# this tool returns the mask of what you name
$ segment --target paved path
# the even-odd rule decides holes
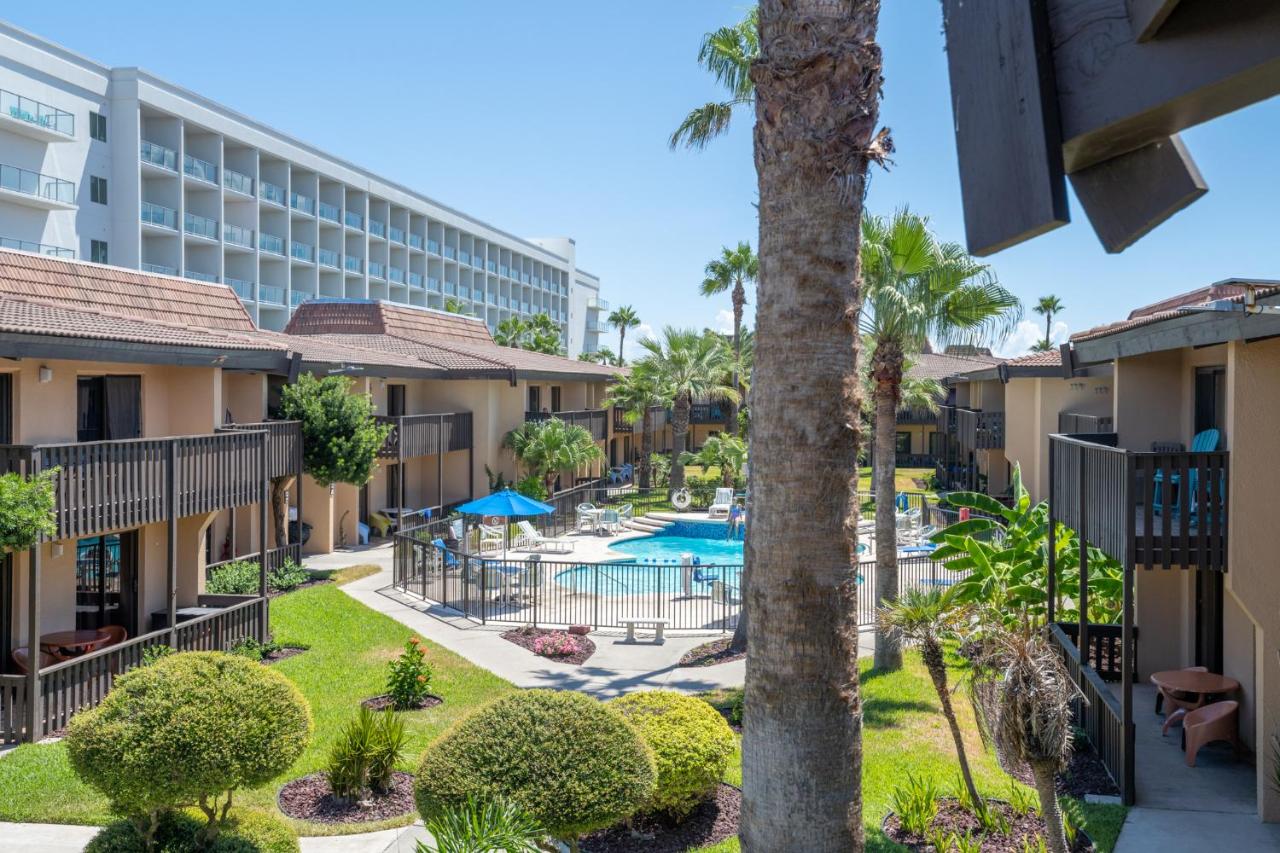
[[[18,823],[0,823],[0,832],[4,840],[0,847],[6,853],[80,853],[100,828],[74,825]],[[418,840],[430,840],[430,836],[418,822],[411,826],[355,835],[300,838],[301,853],[414,853]]]
[[[1203,853],[1207,850],[1235,853],[1280,851],[1280,824],[1262,824],[1254,814],[1181,810],[1169,810],[1134,806],[1129,812],[1113,853]],[[1198,792],[1187,791],[1188,805],[1193,805]]]

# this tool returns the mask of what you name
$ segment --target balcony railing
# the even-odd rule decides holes
[[[440,246],[439,242],[433,239],[427,239],[427,247],[429,252],[435,254],[440,254]]]
[[[938,413],[924,407],[907,407],[899,409],[896,415],[896,423],[906,425],[936,424],[938,417]]]
[[[237,423],[221,428],[228,431],[266,432],[267,476],[272,479],[299,474],[302,470],[302,434],[301,421],[276,421]]]
[[[253,237],[253,230],[228,223],[223,227],[223,238],[226,243],[252,249],[254,244]]]
[[[720,403],[693,403],[690,407],[690,424],[720,424],[724,423],[728,414],[728,410],[726,406]]]
[[[297,192],[290,193],[290,207],[295,210],[308,215],[314,215],[315,211],[315,199]]]
[[[261,198],[265,201],[271,202],[280,206],[285,206],[287,199],[286,192],[284,188],[268,181],[260,180]]]
[[[207,273],[196,270],[188,269],[182,275],[189,279],[210,283],[218,283],[219,280],[216,274]]]
[[[177,230],[177,212],[170,208],[149,202],[142,201],[140,211],[141,223],[171,230]]]
[[[186,212],[184,216],[184,233],[217,241],[219,232],[217,220]]]
[[[404,270],[394,266],[390,266],[387,271],[389,280],[394,283],[399,283],[403,284],[405,280]]]
[[[1050,436],[1050,514],[1128,568],[1181,567],[1223,571],[1227,568],[1229,468],[1230,457],[1227,451],[1199,452],[1136,452],[1117,447],[1116,433]]]
[[[283,287],[271,285],[260,284],[258,288],[259,294],[259,302],[280,305],[285,305],[285,291]]]
[[[344,215],[344,222],[346,226],[358,230],[363,230],[364,226],[363,216],[359,213],[351,210],[347,210]]]
[[[131,527],[258,502],[262,497],[263,479],[262,452],[265,436],[262,432],[108,441],[30,446],[0,445],[0,471],[31,473],[37,461],[40,469],[59,468],[55,483],[55,533],[52,540],[89,536],[108,530]],[[167,486],[169,476],[175,478],[172,497]]]
[[[424,239],[421,234],[410,233],[408,236],[408,243],[410,247],[419,250],[423,249]]]
[[[314,298],[315,294],[297,290],[291,290],[289,296],[289,302],[291,306],[296,307],[310,299]]]
[[[456,260],[457,256],[457,250],[455,247],[447,245],[443,247],[443,254],[445,258]]]
[[[405,232],[403,229],[393,225],[388,228],[389,239],[393,242],[404,244],[406,243],[406,237]]]
[[[423,287],[423,277],[421,273],[410,271],[407,274],[407,279],[409,286],[419,288]]]
[[[606,301],[596,296],[588,297],[587,304],[588,310],[603,311],[608,311],[610,308],[610,304]]]
[[[370,235],[378,237],[385,237],[385,223],[371,218],[368,221],[368,230]]]
[[[471,255],[469,251],[465,250],[459,250],[458,259],[461,264],[470,265],[471,259]]]
[[[223,181],[224,187],[235,192],[250,196],[254,196],[254,179],[247,175],[227,168],[223,168]]]
[[[425,414],[398,416],[379,416],[378,421],[391,425],[392,429],[379,455],[388,458],[406,459],[473,448],[473,422],[471,412]]]
[[[295,259],[308,262],[314,262],[314,247],[310,244],[294,240],[290,242],[290,256]]]
[[[158,143],[142,140],[140,144],[140,159],[144,162],[170,171],[177,172],[177,152]]]
[[[75,183],[32,171],[8,165],[0,165],[0,189],[66,204],[75,204]]]
[[[0,88],[0,112],[15,120],[22,121],[40,128],[62,134],[68,137],[74,137],[74,116],[70,113],[41,102]]]
[[[1113,431],[1113,419],[1111,415],[1097,415],[1063,411],[1058,414],[1058,432],[1062,434],[1078,434],[1109,433]]]
[[[254,301],[254,287],[253,282],[241,279],[227,277],[224,282],[233,289],[237,296],[246,301]]]
[[[370,277],[379,278],[385,278],[384,265],[380,262],[369,260],[368,265],[369,273]]]
[[[152,263],[144,263],[140,264],[140,269],[145,272],[156,274],[165,275],[176,276],[178,271],[176,267],[172,266]]]
[[[321,201],[318,205],[318,214],[321,219],[335,223],[341,222],[341,211],[339,206]]]
[[[433,292],[439,293],[441,289],[441,283],[439,277],[427,276],[427,288]]]
[[[0,236],[0,247],[10,249],[62,258],[76,258],[76,250],[41,243]]]
[[[956,412],[956,430],[958,442],[962,451],[1000,449],[1004,447],[1004,413],[984,411],[957,407]]]
[[[285,242],[283,238],[270,234],[259,232],[259,249],[265,252],[281,256],[285,255]]]
[[[334,250],[323,248],[317,249],[317,260],[320,265],[331,268],[336,269],[340,268],[340,260],[339,253]]]
[[[535,422],[553,419],[558,419],[570,424],[581,426],[589,431],[595,440],[602,441],[608,437],[609,410],[599,409],[597,410],[586,410],[564,411],[551,413],[526,411],[524,420]]]
[[[218,167],[212,163],[188,154],[183,157],[183,170],[185,174],[199,180],[215,184],[218,184]]]
[[[344,267],[347,272],[359,273],[363,272],[363,259],[357,256],[347,255],[344,259]]]

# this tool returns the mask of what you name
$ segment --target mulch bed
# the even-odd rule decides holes
[[[377,696],[362,700],[361,705],[375,711],[380,711],[395,707],[391,696],[387,694]],[[417,706],[406,710],[422,710],[438,706],[444,702],[443,698],[429,693]]]
[[[732,637],[710,642],[696,647],[685,653],[678,663],[678,667],[705,667],[740,660],[746,657],[745,652],[730,652],[730,646],[732,642]]]
[[[1067,769],[1056,777],[1055,788],[1058,794],[1083,799],[1087,794],[1117,796],[1121,793],[1091,743],[1085,740],[1076,743]],[[1026,764],[1005,767],[1006,772],[1024,784],[1033,785],[1033,776]]]
[[[642,816],[634,818],[628,823],[587,835],[580,843],[582,853],[681,853],[725,840],[738,833],[741,804],[741,790],[721,782],[713,796],[699,806],[683,821],[677,824],[662,816]]]
[[[1045,825],[1036,814],[1021,814],[1006,803],[988,800],[989,807],[1003,816],[1009,827],[1009,834],[984,834],[977,819],[954,798],[946,797],[938,800],[938,813],[931,826],[934,831],[940,831],[946,835],[957,834],[962,837],[969,833],[974,840],[983,835],[981,849],[984,853],[1024,853],[1023,840],[1034,843],[1036,837],[1044,837]],[[907,832],[902,827],[898,816],[892,813],[883,820],[882,828],[888,838],[918,853],[933,852],[934,848],[928,840]],[[1075,845],[1070,848],[1073,853],[1086,853],[1095,849],[1084,833],[1078,833]]]
[[[539,637],[566,632],[546,629],[538,629],[525,627],[508,631],[501,634],[502,638],[533,653],[535,642]],[[554,656],[538,655],[549,660],[565,663],[579,665],[584,663],[594,654],[596,647],[593,641],[586,636],[572,636],[580,651],[572,655]]]
[[[331,578],[316,578],[306,581],[288,590],[281,590],[269,589],[268,594],[268,600],[273,599],[283,595],[316,586],[329,584],[333,582]]]
[[[262,663],[268,665],[300,654],[308,650],[308,647],[287,646],[287,645],[262,657]]]
[[[396,771],[391,788],[387,793],[374,796],[365,801],[349,804],[334,798],[325,773],[316,773],[288,783],[279,792],[277,804],[283,813],[292,818],[325,824],[351,824],[388,819],[412,812],[415,808],[412,774]]]

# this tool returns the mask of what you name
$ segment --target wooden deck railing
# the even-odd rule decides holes
[[[252,597],[213,613],[179,624],[173,632],[167,629],[150,632],[115,645],[40,669],[35,712],[36,731],[28,738],[28,677],[24,675],[0,675],[0,742],[7,743],[41,739],[64,729],[73,714],[98,705],[112,687],[117,676],[140,665],[146,649],[172,643],[176,651],[228,650],[245,637],[266,640],[261,634],[262,616],[268,605],[266,598]]]
[[[956,431],[958,443],[961,449],[965,451],[992,449],[1000,449],[1004,447],[1004,411],[986,411],[963,408],[956,408]]]
[[[1121,791],[1122,801],[1132,805],[1134,794],[1134,725],[1124,726],[1121,703],[1092,667],[1082,662],[1079,650],[1059,625],[1051,624],[1048,629],[1050,641],[1061,653],[1063,662],[1069,676],[1080,692],[1080,697],[1073,701],[1073,711],[1077,724],[1085,731],[1103,763]]]
[[[1063,411],[1058,414],[1058,432],[1064,434],[1078,434],[1111,433],[1113,429],[1113,418],[1109,415],[1100,415]]]
[[[268,477],[273,479],[281,477],[296,476],[302,472],[302,451],[303,447],[301,421],[264,421],[262,422],[229,424],[221,429],[229,431],[266,431],[267,437]]]
[[[383,457],[405,459],[469,449],[473,446],[473,420],[471,412],[458,412],[393,416],[381,416],[377,418],[380,422],[391,425],[392,429],[379,455]]]
[[[60,468],[55,484],[57,530],[52,540],[94,535],[106,530],[137,527],[170,518],[255,503],[261,499],[264,467],[261,456],[267,433],[230,431],[196,436],[22,446],[0,445],[1,470],[30,473],[36,469]],[[169,483],[172,474],[174,490],[170,496]]]
[[[1229,468],[1229,452],[1135,452],[1116,447],[1118,436],[1112,432],[1091,434],[1051,436],[1051,509],[1053,517],[1080,533],[1090,542],[1129,568],[1182,567],[1224,571],[1227,567]]]
[[[270,571],[281,568],[288,559],[297,564],[301,564],[301,544],[295,542],[284,546],[267,550],[267,569]],[[236,562],[247,561],[258,562],[258,551],[229,559],[207,564],[205,570],[206,578],[210,577],[213,571],[218,568]]]
[[[608,410],[603,409],[589,410],[563,411],[551,413],[526,411],[525,416],[526,421],[541,421],[555,418],[570,424],[578,425],[588,430],[596,441],[603,441],[608,437],[609,415]]]

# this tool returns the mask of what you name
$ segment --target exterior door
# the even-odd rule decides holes
[[[137,634],[137,561],[136,532],[129,532],[88,538],[77,541],[76,568],[76,629],[99,628],[106,625],[122,625],[132,635]]]
[[[7,444],[12,443],[12,414],[13,410],[12,401],[12,375],[4,372],[0,377],[0,444]]]
[[[405,386],[401,384],[387,385],[387,415],[394,417],[402,416],[406,414],[405,404]]]
[[[77,440],[81,442],[130,439],[141,437],[141,376],[96,376],[77,378]]]
[[[528,404],[527,411],[532,412],[541,412],[541,387],[532,385],[528,389]]]
[[[1199,569],[1196,573],[1196,664],[1208,667],[1211,672],[1222,672],[1223,660],[1223,579],[1221,573]],[[1209,429],[1216,429],[1220,431],[1219,449],[1225,446],[1226,381],[1224,366],[1197,368],[1195,375],[1194,432],[1199,433]]]
[[[558,412],[562,411],[561,398],[561,386],[552,386],[550,390],[551,396],[551,412]]]

